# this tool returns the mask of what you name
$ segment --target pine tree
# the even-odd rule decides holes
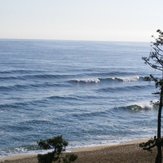
[[[150,140],[146,143],[139,145],[141,146],[145,149],[149,150],[155,146],[157,146],[157,156],[155,162],[156,163],[161,163],[162,161],[162,151],[161,146],[162,148],[163,141],[161,138],[161,115],[163,103],[163,33],[161,30],[157,30],[158,36],[157,38],[153,38],[155,39],[151,46],[152,46],[152,49],[149,56],[147,57],[143,57],[143,59],[147,65],[148,65],[154,69],[160,71],[162,74],[161,78],[157,78],[151,75],[150,74],[151,79],[155,82],[156,87],[160,89],[159,94],[159,106],[158,111],[157,128],[157,136],[152,140]]]

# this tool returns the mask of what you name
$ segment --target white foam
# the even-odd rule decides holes
[[[90,78],[86,79],[79,79],[73,80],[79,83],[81,82],[82,83],[99,83],[100,81],[100,79],[96,78]]]
[[[134,105],[138,105],[139,106],[143,109],[148,110],[152,110],[153,108],[153,101],[154,103],[158,100],[152,100],[152,102],[150,101],[142,101],[134,103]]]
[[[151,108],[152,110],[152,104],[149,102],[142,102],[137,104],[143,108]]]
[[[132,76],[128,77],[121,77],[119,78],[125,82],[132,82],[137,81],[141,78],[138,76]]]

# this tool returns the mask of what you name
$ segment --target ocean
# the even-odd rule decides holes
[[[55,136],[62,135],[69,143],[69,148],[114,144],[123,143],[130,140],[134,140],[144,138],[150,138],[156,135],[157,117],[157,109],[153,108],[151,102],[152,100],[157,101],[158,97],[152,93],[157,91],[153,82],[145,79],[150,74],[159,75],[159,72],[153,70],[143,62],[142,57],[148,56],[151,49],[149,43],[123,42],[107,42],[85,41],[21,40],[0,40],[0,157],[20,153],[39,152],[37,141]]]

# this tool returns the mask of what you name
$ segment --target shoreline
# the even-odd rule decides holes
[[[151,163],[154,162],[156,153],[156,152],[155,148],[152,153],[147,151],[145,151],[139,147],[139,143],[144,142],[148,139],[143,139],[145,140],[129,141],[126,143],[111,145],[105,145],[88,147],[84,147],[72,149],[73,150],[66,152],[69,153],[74,153],[78,155],[78,159],[74,162],[77,163],[94,163],[98,162],[103,163],[107,163],[111,162],[115,163],[122,162],[127,163],[136,162],[140,162],[144,163],[147,162]],[[33,163],[37,163],[37,154],[18,154],[20,155],[8,156],[1,159],[0,157],[0,163],[29,163],[27,162]],[[136,161],[131,161],[133,160],[138,160]]]
[[[68,151],[69,153],[69,151],[73,153],[74,151],[75,153],[78,152],[91,151],[104,149],[105,148],[120,146],[134,144],[138,144],[144,142],[148,140],[147,138],[143,138],[145,139],[140,139],[130,140],[125,142],[119,143],[106,144],[94,145],[80,147],[74,148],[69,149]]]
[[[133,144],[140,143],[144,141],[146,141],[149,139],[147,138],[140,138],[142,139],[138,139],[126,141],[117,143],[103,144],[96,144],[85,146],[70,147],[66,148],[66,152],[68,153],[87,151],[97,150],[102,149],[108,147],[125,145],[129,144]],[[42,154],[46,153],[51,150],[45,150],[41,151],[40,150],[36,151],[29,151],[26,153],[17,153],[4,156],[0,156],[0,161],[5,159],[16,158],[20,156],[21,157],[36,156],[38,154]]]

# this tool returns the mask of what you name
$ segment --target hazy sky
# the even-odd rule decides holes
[[[0,38],[8,38],[49,39],[84,40],[97,40],[120,41],[151,41],[151,35],[156,33],[155,32],[158,28],[163,30],[163,0],[0,0]]]

